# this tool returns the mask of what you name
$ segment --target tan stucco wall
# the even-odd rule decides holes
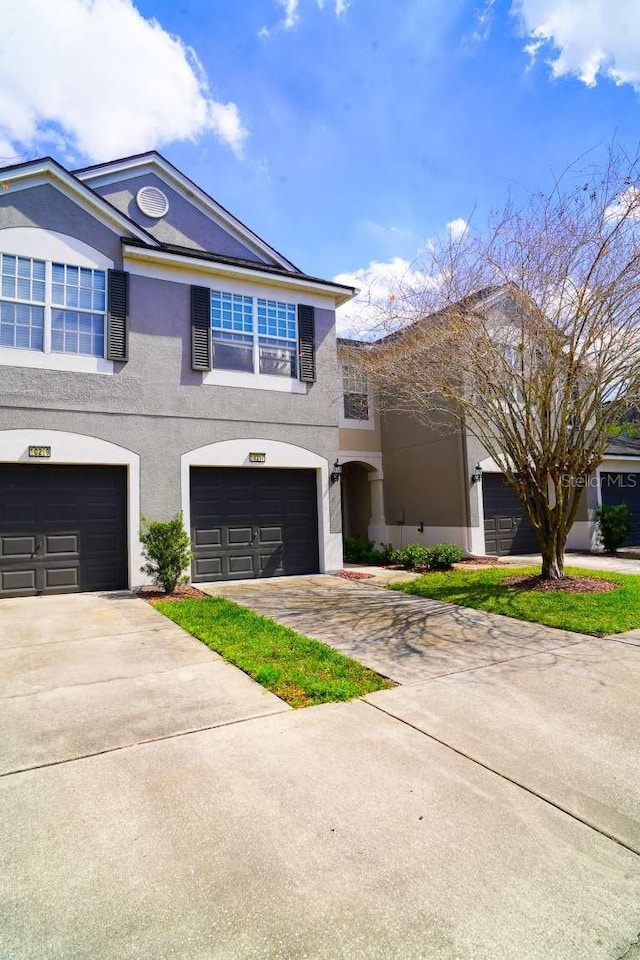
[[[453,424],[447,427],[424,425],[406,415],[387,414],[382,421],[382,443],[384,455],[385,499],[385,513],[388,524],[396,524],[402,517],[407,525],[423,524],[438,527],[467,525],[467,494],[465,488],[466,472],[460,430]]]
[[[341,427],[338,432],[339,447],[340,451],[362,451],[380,453],[381,449],[381,431],[377,422],[373,430],[363,430]]]

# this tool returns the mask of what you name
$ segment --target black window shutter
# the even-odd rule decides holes
[[[303,382],[312,383],[316,380],[315,365],[315,311],[313,306],[298,304],[298,341],[299,363],[299,379]]]
[[[209,287],[191,286],[191,334],[192,356],[192,369],[198,371],[210,371],[212,366],[211,347],[211,310],[210,306],[211,300]]]
[[[108,270],[108,301],[106,343],[106,359],[125,363],[128,359],[128,343],[129,321],[128,297],[129,277],[127,272],[115,270]]]

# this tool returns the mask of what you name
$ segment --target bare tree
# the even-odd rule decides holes
[[[569,168],[550,193],[533,195],[521,207],[512,200],[479,231],[472,224],[463,236],[429,244],[419,268],[419,283],[401,284],[380,311],[379,324],[366,349],[354,350],[351,362],[360,364],[374,383],[383,408],[431,422],[453,413],[502,467],[507,480],[522,501],[543,555],[542,577],[563,578],[565,545],[588,477],[603,458],[609,427],[638,403],[640,391],[640,161],[612,152],[602,167]]]

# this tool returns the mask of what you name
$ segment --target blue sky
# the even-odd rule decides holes
[[[47,17],[48,0],[9,0],[9,25],[0,52],[0,154],[8,159],[50,152],[67,164],[81,164],[154,147],[306,271],[329,277],[367,270],[384,275],[374,264],[412,263],[425,239],[446,230],[446,223],[474,215],[478,222],[512,190],[517,193],[546,188],[551,176],[585,151],[601,152],[613,138],[634,152],[638,143],[640,27],[625,0],[451,0],[223,0],[57,0],[55,25],[43,23],[40,47],[31,25]],[[86,53],[87,70],[45,52],[52,28]],[[40,83],[34,75],[33,62],[42,63]]]

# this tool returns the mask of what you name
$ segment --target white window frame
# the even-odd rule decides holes
[[[368,390],[367,393],[368,419],[358,419],[346,418],[344,410],[344,361],[339,361],[339,389],[340,393],[339,424],[340,428],[367,430],[375,430],[375,416],[373,402],[373,393],[371,385],[367,377]]]
[[[298,322],[297,313],[298,301],[273,289],[253,287],[242,287],[221,282],[212,284],[210,279],[206,286],[212,291],[252,297],[253,330],[251,335],[253,339],[253,372],[224,370],[215,367],[215,345],[214,349],[214,365],[211,371],[203,373],[203,384],[275,391],[305,395],[308,391],[308,385],[297,378],[261,373],[259,365],[259,349],[261,339],[272,340],[268,335],[261,335],[258,330],[258,299],[287,303],[296,309],[296,335]],[[297,363],[299,363],[297,334],[295,342]],[[214,332],[211,327],[212,341]]]
[[[70,353],[55,353],[51,351],[52,272],[52,262],[106,271],[114,267],[113,261],[94,248],[76,238],[35,227],[13,227],[0,229],[0,249],[2,253],[45,261],[45,291],[43,351],[6,346],[0,346],[0,366],[26,367],[40,369],[112,375],[114,371],[114,363],[104,358]],[[106,346],[106,307],[105,303],[105,350]]]

